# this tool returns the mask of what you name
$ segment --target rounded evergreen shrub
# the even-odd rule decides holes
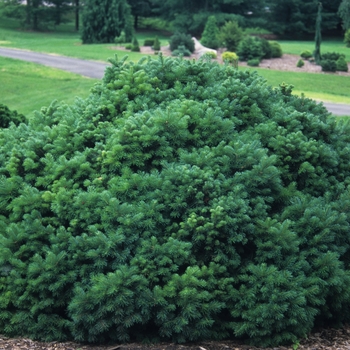
[[[312,52],[308,50],[303,51],[300,55],[301,57],[302,58],[307,60],[310,59],[312,56]]]
[[[322,67],[322,71],[329,72],[336,72],[337,68],[337,66],[336,61],[329,59],[322,59],[320,63],[321,67]]]
[[[192,53],[193,53],[195,49],[195,45],[193,40],[190,35],[183,33],[179,32],[175,32],[173,36],[171,36],[170,41],[170,50],[172,51],[177,50],[179,46],[183,45],[188,50]]]
[[[26,123],[27,121],[26,117],[16,111],[13,111],[9,109],[6,105],[0,103],[0,128],[8,128],[12,122],[16,125],[18,125],[21,123]]]
[[[250,66],[256,67],[259,66],[260,62],[260,59],[256,58],[252,58],[254,59],[251,59],[247,61],[247,65]]]
[[[125,342],[139,339],[182,342],[209,339],[241,338],[259,346],[272,346],[294,343],[309,333],[316,324],[350,322],[350,276],[349,272],[350,222],[350,132],[348,124],[336,120],[323,106],[312,100],[292,95],[290,86],[270,87],[258,74],[211,62],[164,58],[160,56],[135,63],[113,59],[101,82],[95,85],[87,99],[78,99],[71,106],[55,103],[39,112],[28,122],[0,131],[0,333],[9,336],[23,335],[42,340],[72,339],[89,342]]]
[[[272,41],[269,42],[271,54],[272,59],[273,58],[279,58],[283,56],[283,53],[281,45],[278,42]]]
[[[322,60],[331,60],[336,61],[341,57],[343,56],[344,58],[344,55],[336,52],[327,52],[321,55],[321,57]]]
[[[145,40],[144,38],[144,44],[142,45],[147,46],[153,47],[152,46],[154,45],[155,39],[146,38]]]
[[[180,45],[178,48],[178,49],[172,51],[172,56],[183,56],[188,57],[192,54],[191,53],[184,45]]]
[[[336,62],[336,70],[339,71],[343,71],[347,72],[348,70],[348,63],[346,61],[344,56],[343,55],[339,57]]]
[[[296,65],[298,68],[302,68],[304,65],[305,64],[303,60],[301,59],[299,59]]]
[[[233,52],[226,51],[222,53],[221,57],[223,61],[223,62],[227,62],[232,64],[234,63],[238,63],[238,59],[239,59],[238,55],[234,52]]]
[[[265,53],[263,49],[261,40],[257,37],[251,36],[247,36],[243,39],[242,39],[238,46],[237,51],[238,56],[241,61],[247,61],[251,59],[257,58],[260,59],[264,57]]]

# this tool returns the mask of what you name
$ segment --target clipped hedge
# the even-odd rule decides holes
[[[257,74],[210,62],[160,57],[135,63],[114,59],[101,82],[95,85],[88,99],[79,99],[71,106],[55,103],[37,113],[28,124],[12,125],[0,132],[0,333],[9,336],[23,335],[42,340],[72,339],[89,342],[123,342],[141,339],[182,342],[209,339],[241,338],[260,346],[274,346],[296,342],[311,331],[315,325],[349,322],[350,308],[349,242],[350,172],[349,126],[334,119],[322,105],[312,100],[293,96],[287,83],[273,89]]]

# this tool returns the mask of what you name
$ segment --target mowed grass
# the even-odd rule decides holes
[[[83,45],[79,33],[75,32],[72,24],[64,26],[65,30],[50,31],[44,32],[37,32],[25,31],[17,28],[14,21],[0,17],[0,46],[28,50],[45,53],[57,54],[72,57],[105,62],[116,54],[120,56],[128,55],[130,60],[137,61],[145,55],[140,53],[122,50],[117,49],[122,44],[89,44]],[[157,34],[162,46],[168,45],[169,37],[162,34],[146,31],[141,31],[137,36],[140,47],[143,43],[145,38],[154,38]]]
[[[329,73],[325,74],[308,73],[285,71],[279,71],[261,68],[249,69],[256,71],[267,80],[268,84],[277,87],[284,82],[294,86],[293,91],[294,94],[300,95],[304,93],[306,97],[312,98],[318,100],[333,102],[338,103],[350,104],[350,77],[333,74]]]
[[[289,54],[300,55],[304,51],[308,50],[312,53],[315,49],[315,41],[304,41],[282,40],[278,40],[282,48],[283,53]],[[335,39],[324,39],[321,44],[321,53],[331,52],[335,52],[340,53],[345,55],[347,62],[350,62],[350,48],[347,47],[341,38]]]
[[[32,63],[0,57],[0,103],[7,105],[11,110],[15,110],[29,117],[30,117],[35,110],[39,110],[45,106],[49,106],[53,100],[70,104],[78,97],[84,98],[88,96],[91,88],[98,80],[84,77],[74,74]]]

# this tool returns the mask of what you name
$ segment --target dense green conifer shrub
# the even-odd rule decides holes
[[[203,46],[214,49],[217,49],[220,45],[219,32],[220,34],[219,28],[217,24],[215,16],[209,16],[208,18],[203,32],[200,41]]]
[[[131,51],[136,52],[140,52],[140,48],[139,43],[136,37],[135,36],[132,40],[132,42]]]
[[[347,29],[344,35],[344,42],[348,48],[349,46],[350,48],[350,29]]]
[[[11,122],[17,125],[21,123],[25,123],[26,121],[26,117],[16,111],[11,110],[5,105],[0,103],[0,128],[8,128]]]
[[[271,53],[271,57],[274,58],[278,58],[283,56],[283,51],[281,45],[277,42],[273,41],[269,41],[269,44]]]
[[[308,60],[309,59],[313,56],[312,55],[311,51],[307,50],[304,51],[300,54],[301,58]]]
[[[347,72],[348,70],[348,64],[345,59],[344,55],[342,55],[337,59],[336,64],[336,70],[339,71],[343,71]]]
[[[247,61],[251,59],[257,58],[260,59],[264,57],[266,53],[263,48],[262,42],[260,38],[252,36],[247,36],[243,39],[242,39],[238,46],[237,51],[238,56],[241,61]]]
[[[159,51],[161,48],[161,44],[157,35],[154,40],[154,42],[152,46],[152,49],[156,51]]]
[[[329,72],[336,72],[337,68],[337,65],[335,60],[329,59],[322,59],[320,62],[321,68],[322,66],[322,71]]]
[[[298,68],[302,68],[305,64],[303,59],[299,59],[296,65]]]
[[[228,51],[233,52],[237,50],[238,45],[242,39],[243,37],[243,30],[239,25],[237,21],[228,21],[221,27],[219,33],[218,37],[220,42]]]
[[[73,339],[91,342],[120,342],[141,339],[183,341],[240,337],[260,346],[295,342],[323,322],[329,324],[350,321],[349,228],[350,187],[350,131],[348,125],[335,120],[320,103],[292,95],[290,86],[284,84],[274,89],[255,73],[211,62],[160,57],[134,63],[112,60],[101,83],[94,86],[90,96],[69,106],[55,103],[39,112],[27,124],[13,125],[0,132],[0,333],[10,336],[22,335],[45,340]]]
[[[247,61],[247,65],[250,66],[256,67],[259,66],[260,62],[260,59],[256,58],[252,58],[254,59],[251,59]]]
[[[186,49],[193,53],[195,49],[195,45],[193,40],[190,35],[183,33],[179,32],[175,32],[170,38],[170,50],[173,51],[178,49],[178,47],[182,45],[186,47]]]

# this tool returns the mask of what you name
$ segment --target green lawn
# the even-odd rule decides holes
[[[1,98],[0,102],[6,105],[11,109],[13,109],[30,117],[31,113],[35,110],[39,110],[42,106],[47,106],[54,100],[63,101],[69,104],[73,102],[76,97],[87,97],[91,88],[98,80],[83,77],[79,75],[66,72],[60,70],[22,61],[0,57],[0,94]]]
[[[249,70],[255,70],[266,79],[269,84],[276,87],[283,82],[294,85],[293,93],[300,95],[302,92],[308,97],[319,100],[341,103],[345,103],[350,104],[350,77],[327,73],[328,74],[321,74],[284,71],[279,71],[261,68],[251,69]]]
[[[300,55],[303,51],[308,50],[312,53],[315,49],[315,41],[308,41],[278,40],[282,48],[283,53],[291,54]],[[324,39],[321,44],[321,53],[332,52],[336,52],[341,53],[345,55],[347,61],[350,62],[350,48],[347,47],[341,38],[337,39]]]

